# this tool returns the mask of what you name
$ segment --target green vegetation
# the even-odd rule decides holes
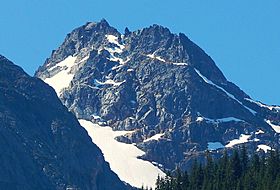
[[[278,151],[271,151],[267,157],[261,157],[256,154],[249,158],[245,146],[239,151],[235,150],[231,156],[225,151],[222,157],[218,160],[214,161],[211,156],[207,153],[207,164],[202,165],[195,161],[189,173],[177,170],[176,174],[172,176],[170,175],[164,178],[158,178],[156,185],[156,190],[280,190],[280,156]]]

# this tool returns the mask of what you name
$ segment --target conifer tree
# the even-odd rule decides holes
[[[260,158],[258,154],[254,154],[250,159],[244,146],[239,152],[235,150],[230,157],[226,151],[221,158],[216,161],[214,161],[209,153],[206,154],[206,164],[203,165],[196,160],[193,163],[192,169],[189,174],[186,172],[182,172],[178,168],[174,175],[169,175],[164,178],[157,177],[156,190],[280,190],[280,155],[278,151],[271,152],[265,157],[264,155]]]

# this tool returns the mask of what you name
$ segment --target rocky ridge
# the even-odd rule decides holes
[[[81,189],[86,190],[106,190],[117,189],[122,190],[127,189],[126,185],[121,181],[116,174],[111,171],[108,163],[104,161],[104,158],[99,148],[92,143],[86,131],[81,127],[73,114],[60,102],[53,89],[38,78],[28,76],[21,68],[15,65],[4,57],[0,55],[0,145],[1,149],[0,164],[0,189],[13,189],[28,190],[35,189],[50,190],[54,189],[59,190],[70,189],[77,190]]]
[[[250,152],[266,152],[270,149],[279,147],[280,111],[280,106],[269,106],[253,100],[235,84],[227,80],[211,58],[199,47],[183,34],[172,34],[168,28],[157,25],[131,32],[127,28],[123,35],[107,23],[106,19],[96,23],[90,22],[74,30],[68,35],[63,43],[38,70],[35,75],[54,87],[64,105],[75,114],[77,118],[89,120],[100,125],[107,125],[116,130],[133,130],[134,132],[118,137],[118,141],[135,145],[146,152],[142,159],[161,164],[165,169],[187,168],[192,158],[202,156],[207,149],[217,156],[225,148],[232,148],[245,143]]]

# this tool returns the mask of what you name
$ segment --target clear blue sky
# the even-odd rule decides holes
[[[67,33],[88,21],[98,21],[103,17],[113,26],[122,32],[126,26],[132,30],[138,29],[156,23],[170,28],[173,33],[183,32],[207,52],[212,57],[228,79],[238,85],[253,98],[269,104],[280,104],[280,22],[280,0],[265,1],[261,0],[236,0],[232,1],[220,0],[169,0],[143,0],[139,1],[129,0],[37,0],[10,0],[1,2],[0,21],[0,54],[4,55],[25,69],[31,76],[40,64],[41,66],[45,59],[50,56],[51,50],[56,49],[62,42]]]

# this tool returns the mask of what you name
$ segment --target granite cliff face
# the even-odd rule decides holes
[[[162,164],[164,168],[173,169],[177,166],[187,169],[189,161],[193,158],[204,154],[207,149],[217,155],[225,148],[230,148],[238,146],[244,143],[248,146],[250,152],[265,152],[269,149],[279,147],[280,118],[280,106],[269,106],[253,100],[249,96],[233,83],[228,81],[212,60],[206,53],[183,34],[173,34],[167,28],[157,25],[132,32],[127,29],[123,35],[104,20],[97,23],[88,23],[74,30],[68,35],[63,43],[38,70],[35,75],[54,87],[64,105],[79,118],[89,120],[100,125],[108,125],[115,130],[133,130],[133,132],[116,138],[120,141],[126,143],[135,143],[137,147],[145,151],[144,159]]]
[[[85,130],[81,127],[73,114],[69,112],[65,106],[63,106],[52,88],[39,79],[29,76],[19,67],[15,65],[4,57],[0,55],[0,144],[1,148],[0,165],[0,189],[14,189],[29,190],[33,189],[50,190],[54,189],[58,190],[71,189],[96,190],[126,189],[126,187],[110,169],[108,163],[104,161],[103,155],[98,147],[92,143]]]

